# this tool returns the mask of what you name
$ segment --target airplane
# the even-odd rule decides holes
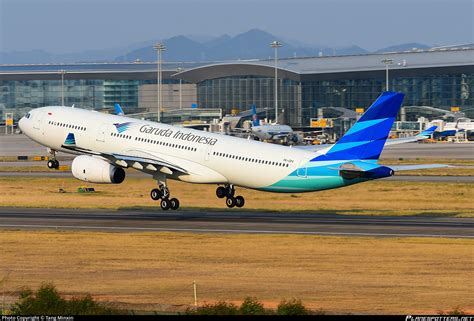
[[[405,94],[394,92],[384,92],[337,143],[315,152],[279,145],[172,126],[165,124],[74,108],[55,106],[36,108],[27,113],[19,122],[20,129],[31,139],[47,147],[52,156],[48,163],[48,168],[58,168],[59,164],[56,158],[56,151],[77,154],[72,163],[72,173],[75,178],[86,182],[119,184],[125,180],[125,168],[133,168],[151,175],[159,186],[150,192],[151,199],[159,201],[163,210],[176,210],[180,206],[178,198],[172,198],[167,183],[168,179],[200,184],[217,184],[216,197],[226,200],[228,208],[245,206],[245,199],[236,193],[236,186],[263,191],[286,193],[309,192],[332,189],[392,176],[394,171],[446,167],[440,164],[391,166],[379,165],[378,161]]]
[[[434,137],[445,139],[450,136],[455,136],[459,133],[466,133],[466,137],[470,132],[474,132],[474,122],[467,118],[461,118],[454,122],[448,122],[443,125],[441,131],[436,133]],[[443,123],[443,120],[434,120],[433,123]]]
[[[252,113],[252,127],[250,128],[250,132],[261,141],[284,141],[288,143],[297,143],[302,142],[302,137],[295,133],[293,129],[289,125],[269,124],[265,124],[261,125],[256,110],[256,105],[251,105]]]

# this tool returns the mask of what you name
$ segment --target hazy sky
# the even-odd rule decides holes
[[[56,53],[74,52],[89,49],[106,49],[152,39],[161,39],[180,34],[219,35],[226,33],[232,35],[254,28],[258,28],[279,36],[307,43],[337,46],[354,44],[370,50],[407,42],[419,42],[431,45],[444,45],[474,42],[473,38],[474,0],[264,0],[257,1],[243,0],[46,0],[0,0],[0,51],[41,49]]]

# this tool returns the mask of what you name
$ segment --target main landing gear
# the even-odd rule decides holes
[[[51,169],[58,169],[59,167],[59,162],[56,158],[56,151],[49,149],[48,148],[48,152],[51,156],[47,163],[48,168]]]
[[[245,199],[241,196],[234,196],[235,192],[235,188],[232,184],[228,184],[224,186],[219,186],[216,190],[216,196],[219,198],[226,198],[226,203],[227,207],[231,208],[236,207],[243,207],[245,203]]]
[[[160,184],[159,188],[157,189],[152,189],[150,195],[153,200],[158,201],[156,200],[161,200],[160,205],[162,209],[162,210],[166,210],[170,209],[172,210],[176,210],[178,209],[180,204],[178,199],[176,198],[168,198],[170,197],[170,193],[168,187],[164,184]]]

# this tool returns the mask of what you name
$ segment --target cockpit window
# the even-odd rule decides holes
[[[31,115],[29,114],[31,113],[28,113],[24,116],[28,119],[29,119]]]

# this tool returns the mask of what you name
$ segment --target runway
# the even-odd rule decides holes
[[[80,230],[110,232],[167,232],[220,233],[284,234],[313,235],[365,236],[376,237],[433,237],[466,238],[474,239],[474,219],[468,218],[446,218],[421,216],[401,217],[373,216],[347,216],[332,214],[321,214],[266,212],[235,210],[209,211],[187,210],[171,212],[144,210],[94,210],[11,208],[0,208],[0,229],[43,230]]]

